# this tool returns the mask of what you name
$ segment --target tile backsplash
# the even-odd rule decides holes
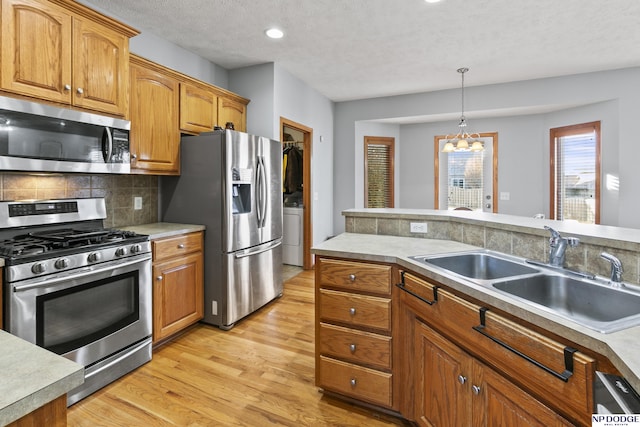
[[[116,175],[102,174],[96,175],[74,174],[52,174],[0,173],[0,195],[2,200],[77,198],[92,197],[104,197],[107,210],[107,217],[105,221],[105,227],[117,227],[157,222],[158,218],[157,208],[158,204],[158,177],[143,175]],[[142,209],[134,210],[134,197],[142,197]]]

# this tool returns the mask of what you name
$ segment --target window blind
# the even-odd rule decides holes
[[[563,220],[574,220],[585,223],[595,223],[597,168],[597,148],[595,131],[592,132],[556,137],[556,171],[555,175],[556,179],[555,192],[556,219]]]
[[[373,140],[365,140],[366,152],[366,195],[365,200],[367,208],[388,208],[393,207],[393,177],[394,173],[393,168],[393,145],[392,140],[390,144],[388,140],[383,143]]]

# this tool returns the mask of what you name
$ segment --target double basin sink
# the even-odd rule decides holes
[[[613,286],[607,279],[586,275],[579,275],[563,269],[550,268],[539,263],[533,264],[521,259],[486,250],[429,256],[414,256],[409,258],[425,264],[441,274],[454,278],[460,277],[486,287],[491,288],[513,298],[564,318],[601,333],[608,333],[640,325],[640,288],[634,285]]]

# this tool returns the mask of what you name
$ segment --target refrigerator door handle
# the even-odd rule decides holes
[[[277,239],[279,240],[273,242],[273,243],[266,247],[257,249],[255,250],[247,250],[237,253],[234,255],[236,259],[243,258],[259,254],[265,252],[269,251],[281,245],[282,243],[281,239]]]
[[[266,203],[267,193],[266,174],[264,161],[264,157],[259,156],[257,169],[258,179],[257,192],[258,190],[258,227],[262,229],[265,225],[266,219]]]

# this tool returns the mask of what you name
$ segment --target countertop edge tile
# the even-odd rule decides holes
[[[138,233],[138,234],[149,235],[151,240],[175,236],[193,232],[204,231],[206,227],[204,225],[161,222],[153,223],[120,227],[120,229],[127,231],[132,231]]]
[[[82,366],[63,357],[14,336],[4,331],[0,331],[0,377],[2,381],[0,385],[0,425],[4,425],[17,420],[80,385],[84,382],[84,370]]]

